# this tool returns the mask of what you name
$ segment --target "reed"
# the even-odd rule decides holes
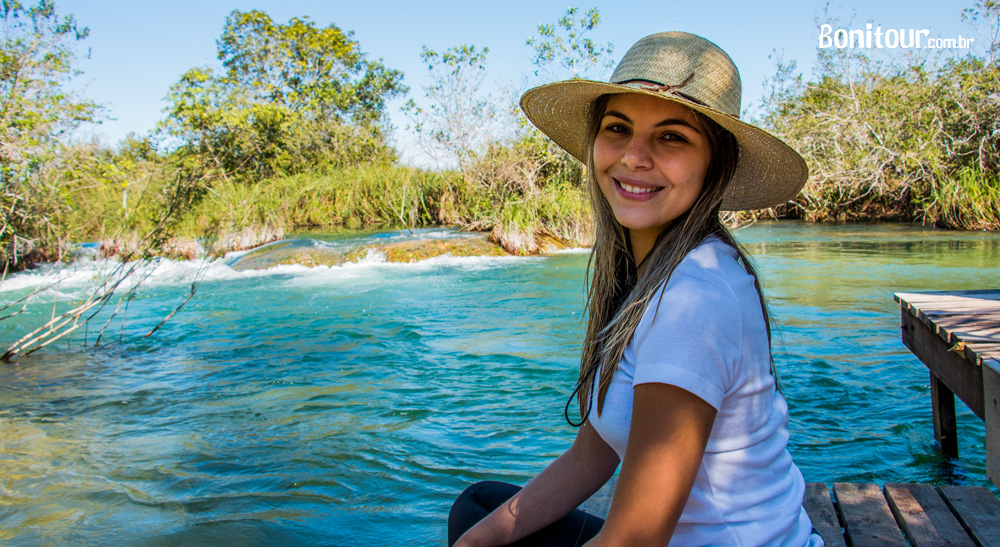
[[[372,164],[318,173],[309,173],[270,179],[255,183],[221,181],[213,185],[205,197],[188,215],[190,224],[186,231],[190,235],[198,235],[210,227],[242,229],[251,226],[272,226],[285,230],[307,227],[341,227],[356,228],[380,225],[422,225],[436,223],[441,199],[447,188],[441,175],[412,168],[380,164]]]
[[[924,207],[929,220],[942,227],[969,230],[1000,230],[1000,176],[985,172],[981,169],[972,167],[959,171],[956,176],[947,179],[933,188]]]
[[[553,247],[586,245],[590,214],[581,189],[560,170],[545,179],[520,179],[527,166],[516,162],[518,152],[509,149],[481,159],[474,170],[434,172],[413,168],[379,163],[307,173],[252,182],[221,178],[212,182],[175,223],[169,237],[158,242],[152,253],[173,258],[189,258],[201,253],[220,255],[233,250],[243,250],[276,240],[289,231],[310,228],[332,228],[413,227],[451,225],[491,233],[494,241],[513,254],[530,254]],[[172,183],[164,177],[150,177],[124,185],[95,184],[75,186],[71,197],[75,205],[63,220],[77,240],[100,240],[105,256],[137,253],[137,245],[162,216],[166,202],[158,197],[168,193]]]

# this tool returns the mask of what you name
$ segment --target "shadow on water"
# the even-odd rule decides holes
[[[151,340],[138,338],[169,309],[198,267],[184,263],[165,263],[132,302],[120,344],[81,351],[79,338],[0,369],[0,543],[10,545],[68,544],[187,545],[398,545],[443,543],[445,518],[452,499],[468,482],[485,478],[524,482],[568,446],[574,433],[562,420],[562,407],[574,382],[581,338],[585,252],[525,258],[435,258],[410,265],[371,260],[337,266],[285,264],[235,271],[224,260],[212,265],[197,296]],[[842,226],[760,223],[736,234],[756,257],[779,326],[776,358],[791,410],[792,452],[808,480],[985,484],[983,424],[960,405],[960,459],[943,459],[932,443],[927,370],[899,343],[898,310],[892,292],[980,288],[999,284],[1000,235],[950,232],[896,225]],[[400,235],[308,236],[329,246],[364,246],[371,239]],[[78,278],[61,288],[65,300],[86,283],[85,265]],[[4,338],[26,325],[2,325]],[[0,300],[20,294],[14,289],[0,293]]]

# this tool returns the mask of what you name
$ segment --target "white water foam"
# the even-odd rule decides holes
[[[310,285],[328,285],[349,280],[355,281],[359,280],[380,283],[386,279],[386,275],[398,276],[403,275],[432,273],[436,270],[460,269],[469,272],[485,271],[528,263],[545,261],[545,257],[518,257],[514,256],[492,257],[457,257],[447,254],[415,262],[405,263],[387,262],[384,253],[370,248],[365,257],[357,262],[348,262],[338,266],[279,266],[266,270],[292,274],[292,278],[285,282],[289,285],[297,286]]]
[[[591,254],[591,248],[575,247],[573,248],[569,248],[557,250],[545,254],[551,254],[555,255],[560,254]]]
[[[363,259],[335,266],[317,265],[282,264],[263,269],[234,270],[228,264],[235,257],[246,252],[228,253],[225,257],[207,262],[203,260],[187,260],[181,261],[162,259],[143,264],[121,264],[113,260],[82,259],[69,265],[46,265],[34,270],[12,274],[0,284],[0,302],[16,300],[35,290],[43,290],[42,294],[48,299],[55,298],[62,300],[83,298],[91,291],[106,283],[114,283],[120,280],[124,272],[134,265],[137,269],[120,285],[119,290],[129,290],[140,284],[146,287],[187,285],[200,278],[202,282],[211,281],[223,282],[233,280],[281,276],[291,276],[296,284],[307,278],[326,283],[335,280],[370,276],[379,270],[424,272],[440,269],[458,268],[470,271],[481,271],[540,261],[545,261],[544,257],[519,257],[513,256],[491,257],[456,257],[448,254],[410,263],[392,263],[387,261],[384,253],[371,247]]]

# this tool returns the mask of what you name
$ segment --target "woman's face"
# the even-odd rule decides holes
[[[693,111],[676,103],[641,94],[622,94],[612,96],[602,117],[594,143],[593,160],[596,179],[618,222],[628,229],[634,246],[638,241],[652,243],[665,227],[692,207],[703,186],[711,155],[705,128]]]

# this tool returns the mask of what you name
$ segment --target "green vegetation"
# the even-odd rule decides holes
[[[367,60],[358,43],[333,24],[321,29],[307,18],[293,18],[286,24],[275,24],[267,14],[255,10],[246,13],[235,10],[229,15],[218,43],[218,53],[224,72],[218,75],[209,67],[192,68],[173,86],[168,97],[169,105],[161,130],[184,143],[174,153],[191,173],[251,181],[333,167],[394,160],[394,153],[386,146],[382,125],[386,101],[407,91],[399,71],[388,69],[379,62]]]
[[[613,52],[613,45],[606,43],[598,44],[585,35],[594,30],[600,22],[600,16],[597,8],[592,8],[576,20],[578,9],[572,6],[555,24],[539,24],[538,29],[538,36],[529,38],[526,43],[536,51],[532,61],[542,71],[555,75],[560,79],[566,79],[565,72],[571,73],[574,78],[587,76],[592,69],[597,68],[609,69],[615,65],[611,56]],[[563,75],[551,67],[557,64]],[[596,79],[601,76],[593,75]]]
[[[62,256],[67,244],[60,225],[51,217],[66,208],[66,197],[60,188],[48,181],[53,172],[60,170],[60,158],[67,150],[63,138],[82,123],[95,121],[99,114],[99,106],[91,102],[76,100],[65,91],[61,84],[74,75],[75,43],[88,37],[88,29],[79,26],[71,16],[59,18],[51,1],[42,0],[35,6],[26,8],[15,0],[0,0],[4,42],[0,47],[0,208],[4,223],[0,231],[0,258],[6,266],[18,267],[38,260],[52,260]]]
[[[765,107],[764,124],[804,155],[812,172],[808,183],[795,202],[770,212],[776,216],[818,221],[867,220],[920,221],[950,228],[973,229],[1000,229],[997,196],[1000,188],[1000,66],[995,35],[987,58],[968,56],[943,60],[926,56],[879,61],[856,50],[820,50],[815,80],[807,82],[794,73],[794,64],[779,63]],[[1000,29],[1000,3],[986,0],[963,12],[967,19]]]
[[[585,245],[590,217],[581,186],[582,168],[514,113],[514,96],[479,96],[488,50],[462,45],[439,54],[425,47],[422,55],[436,82],[424,90],[428,109],[407,105],[418,133],[443,158],[437,171],[401,167],[387,142],[386,101],[407,92],[400,73],[366,57],[360,45],[334,24],[321,28],[305,17],[278,24],[262,11],[231,12],[217,43],[221,70],[198,66],[186,72],[170,90],[165,118],[151,136],[130,136],[114,149],[72,143],[64,137],[77,125],[99,119],[99,105],[74,101],[61,91],[61,83],[74,74],[75,43],[88,35],[71,17],[59,17],[49,0],[27,9],[12,0],[3,0],[6,40],[3,58],[4,125],[2,258],[8,268],[21,269],[37,261],[63,258],[74,241],[100,240],[104,254],[148,260],[156,256],[192,257],[203,251],[217,254],[269,242],[296,228],[449,225],[489,232],[492,240],[510,253],[532,253],[553,243]],[[558,63],[561,55],[573,55],[572,70],[606,61],[610,46],[598,48],[581,36],[599,21],[595,9],[576,22],[574,10],[538,38],[536,49],[551,42],[550,53],[538,64]],[[176,142],[170,149],[155,143]]]
[[[977,167],[962,169],[933,188],[929,196],[929,203],[924,207],[928,214],[941,225],[976,230],[996,230],[1000,225],[1000,180],[995,172],[990,175]]]

